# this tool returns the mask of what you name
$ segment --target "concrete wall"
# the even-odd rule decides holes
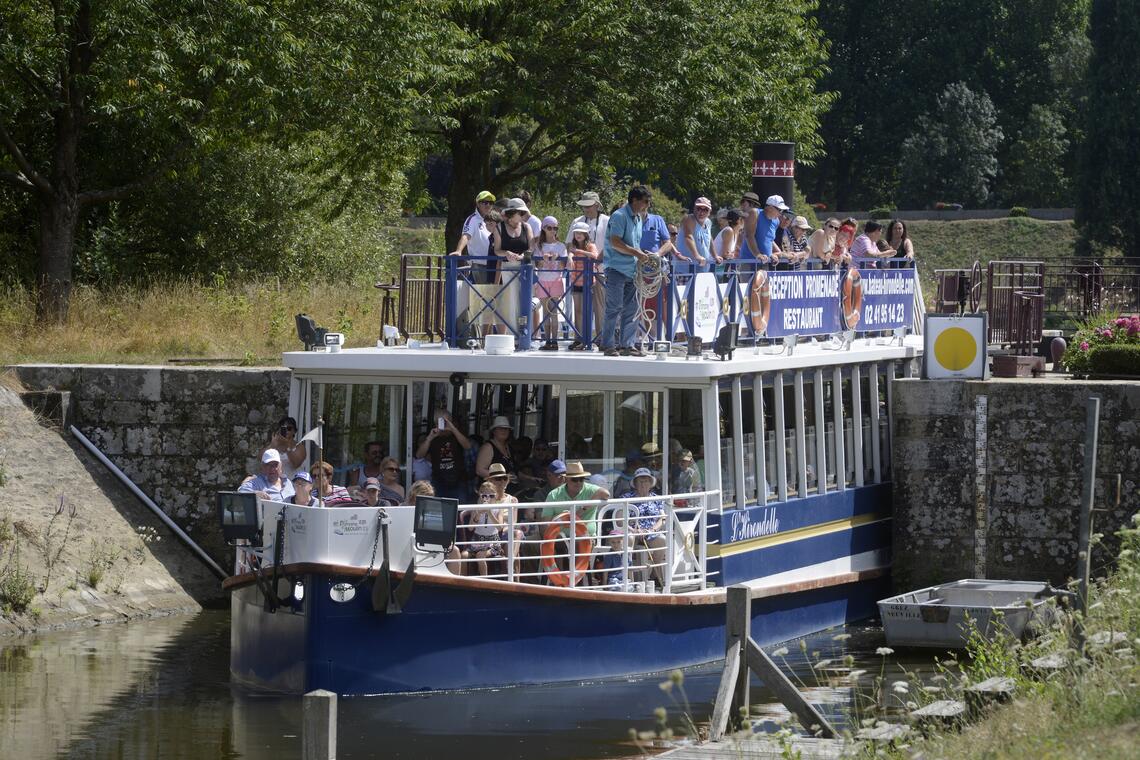
[[[14,368],[20,380],[31,390],[54,388],[71,391],[71,421],[148,495],[217,557],[225,556],[213,520],[214,491],[236,488],[245,474],[253,472],[257,452],[268,440],[271,427],[287,410],[289,371],[282,369],[88,365],[21,365]]]
[[[1104,543],[1093,552],[1094,568],[1107,566],[1119,546],[1113,533],[1140,510],[1140,383],[1119,381],[1085,382],[1059,378],[992,380],[987,382],[899,380],[893,386],[895,412],[892,445],[896,464],[893,488],[895,516],[895,587],[907,590],[958,578],[1047,579],[1057,584],[1075,575],[1087,399],[1093,394],[1101,397],[1095,506],[1109,511],[1096,514],[1094,530],[1104,534]],[[1116,506],[1117,474],[1121,475],[1120,504]],[[984,411],[979,415],[979,399],[984,399]]]

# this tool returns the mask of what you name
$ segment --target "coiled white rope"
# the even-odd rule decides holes
[[[636,268],[635,287],[638,308],[635,321],[647,340],[653,340],[652,329],[658,315],[652,304],[669,278],[669,262],[658,254],[650,253],[647,258],[638,261]]]

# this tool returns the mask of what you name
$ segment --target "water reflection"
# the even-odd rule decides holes
[[[0,746],[4,757],[31,758],[287,758],[300,756],[300,699],[255,695],[231,687],[228,670],[229,617],[226,611],[205,611],[195,616],[22,638],[0,646]],[[458,751],[465,758],[606,758],[638,754],[626,741],[629,728],[652,729],[654,708],[672,702],[658,687],[663,675],[610,681],[442,694],[351,698],[339,700],[338,758],[452,758]],[[850,638],[834,640],[835,630],[789,645],[783,662],[833,719],[842,723],[852,712],[852,688],[822,684],[808,662],[856,656],[856,666],[877,675],[883,660],[873,652],[882,642],[878,629],[849,628]],[[687,670],[684,687],[698,723],[710,715],[719,677],[719,667],[709,666]],[[754,682],[752,701],[761,720],[779,721],[787,715],[760,683]],[[671,709],[671,724],[680,726],[678,710]]]

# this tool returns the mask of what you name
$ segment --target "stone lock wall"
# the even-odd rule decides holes
[[[1082,489],[1087,398],[1096,394],[1101,400],[1094,508],[1108,510],[1095,514],[1093,531],[1104,534],[1104,541],[1093,552],[1093,569],[1108,567],[1120,544],[1113,534],[1140,509],[1140,383],[1121,381],[1079,382],[1066,377],[972,381],[897,380],[893,387],[894,423],[892,443],[894,462],[894,583],[902,591],[967,577],[1043,580],[1058,584],[1076,575],[1080,501]]]
[[[287,412],[289,371],[278,368],[174,368],[161,366],[71,365],[21,365],[13,368],[22,383],[31,390],[54,388],[71,392],[70,422],[80,430],[140,488],[219,560],[226,556],[214,520],[214,491],[236,488],[245,475],[256,471],[256,453],[269,439],[272,426]]]

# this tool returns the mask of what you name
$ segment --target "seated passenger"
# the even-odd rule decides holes
[[[338,504],[352,502],[353,498],[345,488],[333,483],[334,468],[327,462],[319,462],[310,469],[310,474],[319,498],[325,507],[334,506]]]
[[[383,461],[385,457],[384,443],[380,441],[370,441],[365,444],[363,466],[350,471],[347,481],[350,486],[360,489],[365,489],[365,481],[369,478],[381,479],[383,472]]]
[[[566,465],[565,483],[551,491],[545,499],[549,502],[580,502],[595,501],[591,504],[581,503],[574,505],[575,519],[586,523],[588,534],[593,537],[598,535],[597,512],[601,502],[610,498],[610,493],[603,487],[587,482],[591,474],[584,469],[580,461],[572,461]],[[563,512],[570,511],[568,507],[548,507],[542,511],[541,520],[550,521]]]
[[[246,478],[238,488],[239,492],[255,492],[259,498],[284,503],[295,493],[292,482],[282,476],[282,461],[279,452],[275,449],[265,449],[261,456],[261,471],[258,475]]]
[[[467,513],[468,517],[467,522],[470,527],[471,541],[463,551],[464,558],[475,558],[478,575],[487,575],[487,559],[504,557],[501,538],[501,533],[504,523],[504,510],[493,508],[491,505],[497,502],[496,488],[489,482],[484,482],[479,488],[477,497],[481,507]]]
[[[301,470],[293,476],[292,483],[296,493],[288,499],[288,503],[311,507],[316,507],[320,505],[317,499],[313,494],[313,485],[311,476],[307,471]]]
[[[647,581],[651,576],[659,585],[663,586],[665,550],[666,546],[663,533],[668,515],[664,502],[659,499],[634,502],[638,510],[635,543],[644,547],[648,555],[648,561],[638,561],[639,568],[648,566],[648,572],[643,575]],[[640,498],[659,496],[653,489],[657,481],[648,468],[641,468],[633,476],[634,489],[624,494],[619,498]]]
[[[613,492],[617,494],[621,494],[633,489],[633,477],[635,472],[639,469],[644,466],[644,458],[640,450],[634,449],[626,453],[625,460],[625,467],[616,479],[614,483]]]
[[[701,480],[699,471],[695,464],[692,451],[688,449],[683,449],[675,461],[670,464],[671,471],[670,486],[671,493],[680,494],[695,492],[701,490]]]
[[[405,506],[414,506],[416,501],[417,496],[435,496],[435,491],[429,480],[423,479],[414,481],[408,491],[406,499],[401,504]]]
[[[606,590],[625,590],[627,585],[627,570],[631,570],[634,566],[634,559],[626,549],[623,531],[619,529],[614,529],[608,534],[607,541],[610,551],[603,555],[601,564],[604,572],[602,583]]]
[[[390,456],[384,458],[381,462],[381,476],[379,477],[380,493],[381,498],[390,502],[394,505],[398,505],[403,501],[405,494],[403,485],[399,481],[400,467],[397,459]]]

